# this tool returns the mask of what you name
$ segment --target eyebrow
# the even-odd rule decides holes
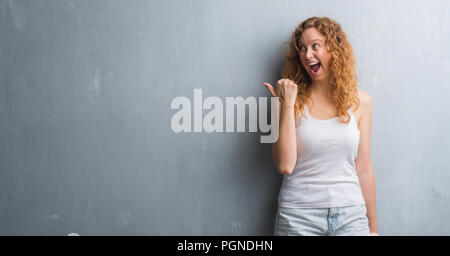
[[[323,40],[319,39],[313,39],[315,40],[311,40],[311,42],[318,41],[319,41],[323,43]],[[304,45],[303,42],[299,41],[300,45]]]

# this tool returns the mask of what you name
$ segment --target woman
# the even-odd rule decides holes
[[[290,48],[286,56],[286,63],[282,73],[283,78],[277,82],[275,90],[271,84],[263,83],[272,95],[279,98],[279,116],[280,120],[279,139],[273,146],[273,158],[278,171],[284,175],[278,198],[278,207],[274,231],[275,235],[378,235],[374,173],[370,158],[370,146],[372,111],[372,102],[369,93],[357,89],[354,58],[351,46],[340,25],[334,20],[324,17],[312,17],[300,23],[289,41]]]

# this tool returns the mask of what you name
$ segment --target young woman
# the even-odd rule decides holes
[[[278,205],[274,235],[378,235],[374,173],[370,157],[370,145],[372,114],[372,100],[368,93],[357,89],[357,79],[355,71],[355,63],[352,48],[341,26],[334,20],[324,17],[312,17],[300,23],[289,41],[290,48],[286,56],[286,63],[282,73],[283,78],[276,83],[276,90],[270,83],[264,83],[272,96],[279,97],[280,125],[278,141],[273,145],[273,158],[278,171],[284,175],[278,198]]]

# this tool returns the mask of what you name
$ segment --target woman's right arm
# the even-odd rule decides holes
[[[282,79],[277,82],[277,93],[270,84],[266,83],[264,84],[274,97],[279,97],[280,100],[278,104],[279,114],[279,138],[273,145],[272,153],[274,162],[278,170],[282,174],[287,175],[291,174],[295,166],[297,158],[297,150],[295,126],[295,121],[294,106],[297,93],[297,85],[292,80],[286,79]]]

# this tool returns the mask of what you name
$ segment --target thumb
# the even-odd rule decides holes
[[[276,93],[272,85],[268,83],[263,83],[265,87],[269,90],[270,93],[273,97],[277,97]]]

